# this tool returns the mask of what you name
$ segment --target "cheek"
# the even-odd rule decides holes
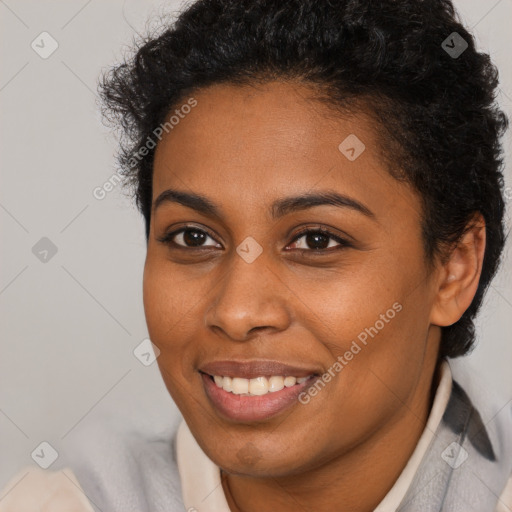
[[[197,393],[197,389],[202,387],[199,375],[196,371],[198,359],[203,349],[200,340],[205,338],[204,326],[205,290],[214,290],[216,276],[212,273],[187,271],[186,275],[180,267],[170,262],[165,255],[157,251],[148,250],[143,277],[143,298],[146,322],[150,339],[161,350],[157,360],[163,378],[170,393],[180,407],[187,407],[179,395],[189,396]]]
[[[164,272],[159,272],[158,266],[148,252],[144,269],[143,282],[143,298],[145,315],[150,337],[154,343],[162,342],[161,335],[166,328],[170,328],[172,324],[171,316],[174,309],[173,305],[175,298],[173,297],[172,290],[167,284],[168,279]]]
[[[186,342],[190,337],[186,335],[187,324],[194,315],[193,301],[189,299],[189,288],[179,282],[179,275],[172,271],[167,261],[160,261],[149,252],[144,269],[143,284],[143,298],[146,322],[150,339],[160,350],[157,362],[163,380],[168,391],[181,412],[187,417],[192,415],[195,403],[188,400],[198,385],[198,376],[192,370],[194,361],[191,344]]]
[[[364,342],[367,330],[375,331],[375,325],[379,332],[389,331],[397,315],[397,309],[401,309],[399,305],[393,308],[394,303],[400,303],[406,294],[408,278],[407,268],[399,272],[386,261],[378,262],[374,260],[358,266],[330,274],[310,282],[308,286],[301,286],[299,278],[287,284],[289,286],[308,308],[304,308],[305,318],[319,318],[318,340],[329,340],[333,350],[338,349],[338,354],[347,350],[351,340],[358,338]]]
[[[175,342],[179,340],[177,334],[182,324],[186,324],[194,313],[194,307],[198,306],[201,296],[200,292],[201,288],[198,280],[184,280],[181,273],[176,271],[175,267],[159,254],[153,254],[154,250],[148,252],[144,269],[143,284],[143,301],[148,329],[161,338],[166,334],[165,339]]]
[[[144,269],[143,286],[143,299],[146,322],[150,339],[160,350],[158,361],[159,365],[164,367],[174,375],[181,375],[184,371],[177,365],[183,365],[184,361],[182,355],[187,337],[183,334],[194,313],[194,290],[180,281],[179,276],[176,272],[172,272],[172,268],[169,264],[153,256],[149,252]],[[175,353],[180,353],[180,357],[171,357]]]
[[[381,403],[395,401],[395,395],[405,400],[421,371],[427,338],[430,296],[427,286],[422,257],[397,258],[386,256],[372,259],[371,263],[362,266],[355,272],[345,272],[321,286],[314,286],[305,302],[315,304],[316,328],[310,323],[310,329],[318,329],[314,335],[328,349],[331,365],[342,357],[343,378],[337,379],[331,391],[344,396],[351,395],[364,402],[370,397],[380,397]]]

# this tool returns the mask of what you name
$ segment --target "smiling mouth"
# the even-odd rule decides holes
[[[213,375],[206,374],[215,383],[217,387],[227,392],[235,395],[248,396],[261,396],[281,391],[282,389],[287,388],[301,384],[309,380],[315,376],[314,374],[302,377],[272,375],[274,376],[260,376],[255,378],[249,379],[241,377],[237,377]]]
[[[218,416],[230,422],[243,423],[265,422],[300,403],[299,399],[302,393],[319,378],[319,374],[304,375],[300,377],[272,375],[249,378],[213,375],[200,371],[204,390],[208,400]]]

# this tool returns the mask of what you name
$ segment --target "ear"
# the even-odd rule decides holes
[[[442,326],[449,326],[458,321],[470,305],[477,291],[481,273],[485,249],[486,239],[485,220],[481,214],[477,214],[471,222],[466,233],[452,250],[447,260],[443,263],[439,273],[439,279],[437,283],[436,296],[430,319],[431,324]]]

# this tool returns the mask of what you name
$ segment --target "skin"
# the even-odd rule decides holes
[[[166,385],[202,450],[222,469],[223,487],[232,511],[340,510],[367,511],[377,506],[398,478],[425,427],[437,379],[440,327],[456,322],[471,303],[479,281],[486,233],[480,217],[445,263],[427,264],[421,230],[421,205],[418,193],[390,176],[381,157],[378,125],[365,113],[342,117],[314,99],[314,91],[303,84],[276,81],[255,87],[215,85],[196,92],[197,106],[158,143],[154,162],[153,201],[168,188],[205,195],[222,211],[221,218],[212,217],[175,202],[162,202],[152,213],[144,276],[144,305],[150,337],[161,352],[157,362]],[[365,328],[370,327],[397,302],[403,309],[306,405],[298,404],[265,422],[241,423],[221,418],[206,396],[198,369],[205,362],[224,359],[273,359],[326,372]],[[371,217],[351,208],[321,205],[273,219],[269,214],[270,203],[281,198],[322,190],[336,191],[360,202],[373,213]],[[324,254],[313,255],[315,241],[295,234],[304,226],[327,229],[350,242],[345,248],[332,238],[324,239]],[[158,240],[185,225],[211,233],[197,250],[178,233],[173,239],[181,249]],[[355,161],[349,161],[337,147],[349,134],[356,134],[367,148]],[[235,250],[250,235],[264,250],[256,260],[247,264]]]

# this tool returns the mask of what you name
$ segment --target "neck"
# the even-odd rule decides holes
[[[426,368],[410,401],[402,406],[393,419],[367,439],[351,450],[323,465],[302,474],[275,478],[258,478],[222,473],[222,484],[231,512],[258,512],[278,509],[284,512],[302,510],[349,510],[353,512],[367,512],[377,507],[396,481],[412,454],[425,427],[439,380],[438,364],[434,363],[430,368]]]

